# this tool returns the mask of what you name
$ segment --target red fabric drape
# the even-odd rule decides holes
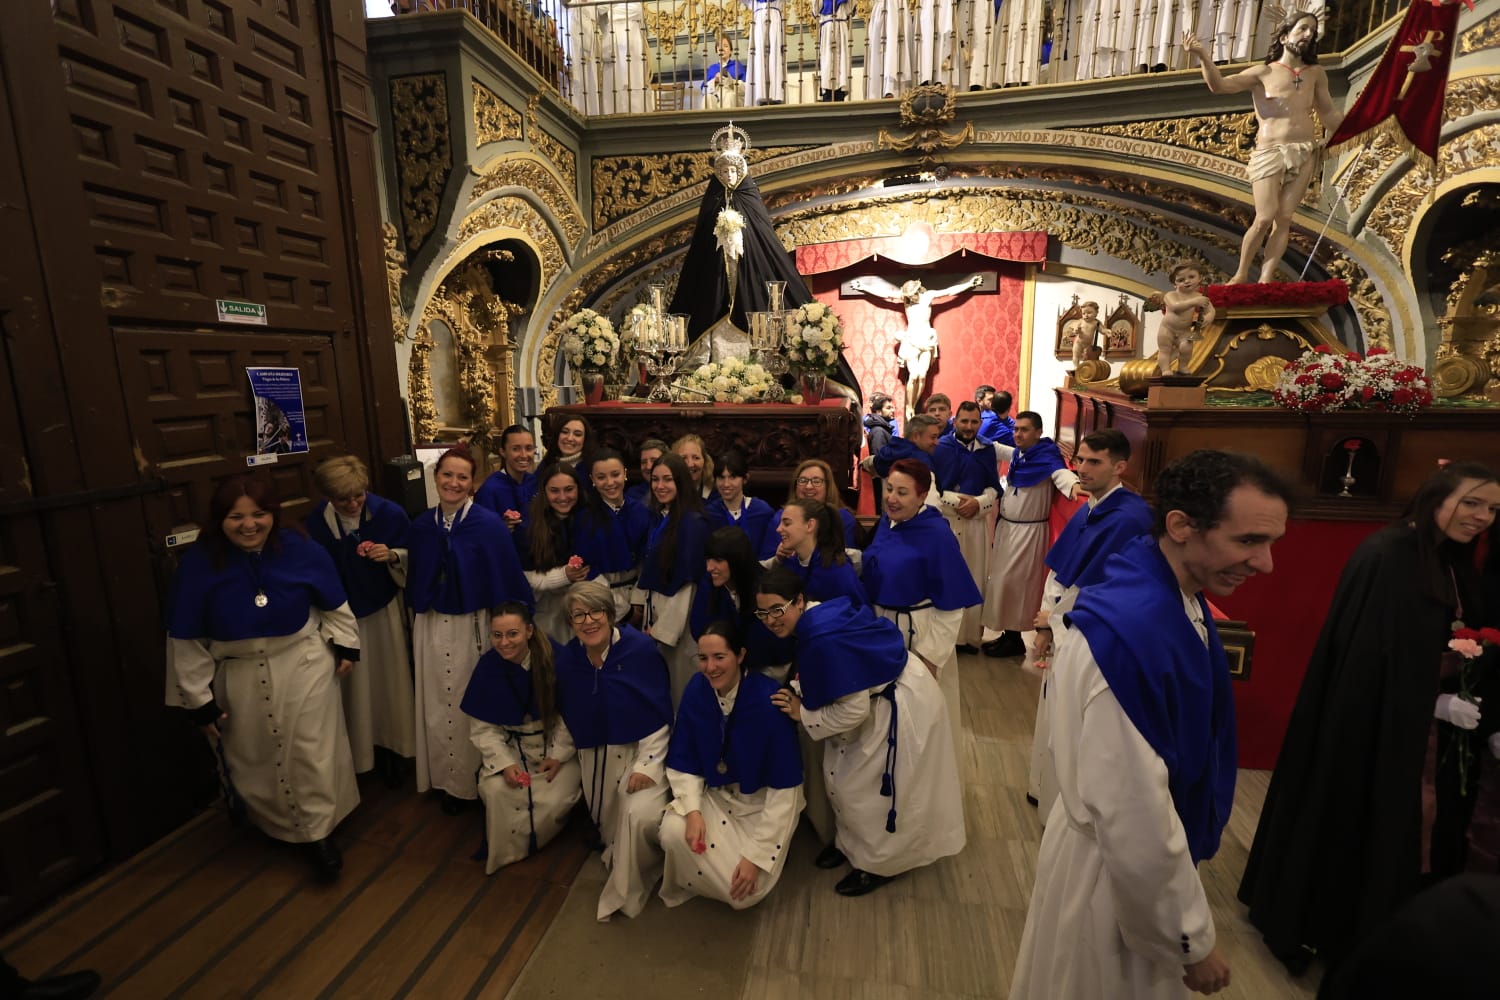
[[[808,276],[843,269],[874,257],[907,266],[925,266],[962,251],[977,253],[997,260],[1035,263],[1045,260],[1048,241],[1047,232],[937,233],[926,222],[915,222],[899,237],[872,237],[801,246],[796,249],[796,263],[799,273]]]

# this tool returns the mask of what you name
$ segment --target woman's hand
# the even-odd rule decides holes
[[[790,717],[794,721],[801,722],[801,699],[797,694],[788,688],[782,688],[771,695],[772,704],[779,710]]]
[[[518,765],[513,764],[501,769],[500,774],[508,786],[514,789],[529,787],[530,781],[526,771]]]
[[[206,723],[200,726],[201,731],[207,736],[215,740],[222,738],[220,726],[224,722],[228,720],[228,713],[222,713],[214,722]]]
[[[632,794],[638,791],[656,786],[655,780],[639,772],[632,772],[628,779],[626,788],[627,794]]]
[[[575,566],[569,565],[565,567],[565,575],[570,583],[575,583],[588,579],[590,568],[586,565]]]
[[[696,854],[702,854],[706,849],[705,837],[706,833],[705,822],[701,812],[695,810],[685,816],[684,833],[684,839],[691,851]]]
[[[355,661],[346,659],[340,659],[337,663],[335,674],[340,678],[348,676],[355,669]]]
[[[374,562],[385,563],[395,561],[397,555],[384,543],[373,542],[363,553],[364,557]]]
[[[730,891],[731,899],[737,901],[745,899],[756,893],[760,869],[746,858],[741,858],[732,873]]]
[[[539,766],[539,770],[547,782],[552,782],[563,764],[558,760],[549,757],[542,760]]]

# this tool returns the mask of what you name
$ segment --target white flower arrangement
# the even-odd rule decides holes
[[[777,382],[759,363],[748,362],[741,358],[731,358],[721,362],[704,364],[679,381],[682,387],[703,395],[717,402],[736,403],[763,398]]]
[[[573,315],[565,322],[561,339],[561,347],[568,363],[576,369],[602,369],[610,367],[619,356],[620,340],[608,318],[591,309],[583,309]]]
[[[720,211],[715,224],[714,233],[719,248],[729,260],[736,261],[742,256],[744,247],[743,232],[746,223],[742,214],[732,208],[726,207]]]
[[[836,371],[838,360],[844,345],[842,323],[830,307],[815,301],[798,307],[792,315],[787,331],[785,343],[789,362],[799,370],[815,373],[820,372],[831,374]]]

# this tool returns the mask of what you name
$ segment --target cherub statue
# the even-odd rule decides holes
[[[904,304],[907,326],[898,343],[898,358],[907,372],[906,415],[909,419],[915,412],[924,390],[931,363],[938,355],[937,334],[931,323],[932,306],[936,300],[978,288],[983,282],[983,275],[974,275],[949,287],[937,290],[926,289],[920,279],[909,279],[898,287],[879,277],[871,276],[853,279],[849,288],[892,302]]]
[[[1090,351],[1099,346],[1099,338],[1104,326],[1099,319],[1099,303],[1092,301],[1085,301],[1080,306],[1081,315],[1067,323],[1064,329],[1064,334],[1073,336],[1072,351],[1072,363],[1076,372],[1085,360],[1091,359]]]
[[[1169,277],[1175,287],[1163,296],[1163,314],[1158,333],[1158,367],[1162,375],[1171,375],[1171,362],[1176,357],[1179,374],[1187,374],[1193,343],[1198,340],[1203,328],[1213,321],[1215,311],[1211,301],[1201,291],[1202,267],[1194,261],[1180,261],[1170,269]]]

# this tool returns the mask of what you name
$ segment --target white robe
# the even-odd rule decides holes
[[[215,701],[229,718],[220,723],[220,747],[229,780],[255,826],[274,839],[298,844],[324,840],[359,801],[330,641],[352,649],[360,645],[354,616],[347,603],[332,611],[313,610],[304,626],[293,635],[210,642],[172,638],[167,641],[167,704],[190,709]]]
[[[916,16],[915,59],[916,79],[920,83],[952,84],[956,49],[954,35],[955,0],[920,0]]]
[[[667,906],[677,906],[696,895],[718,900],[740,911],[763,900],[780,878],[802,806],[801,786],[783,789],[765,787],[745,795],[736,783],[708,789],[702,776],[670,769],[666,772],[674,798],[662,819],[659,839],[666,858],[660,895]],[[733,872],[743,858],[760,868],[755,893],[735,901],[730,894]],[[701,812],[705,827],[705,853],[696,855],[685,841],[685,818],[694,811]],[[717,701],[725,717],[732,711],[739,688]]]
[[[876,614],[893,622],[900,628],[909,650],[928,660],[937,667],[936,679],[942,692],[949,720],[953,745],[956,752],[962,749],[961,689],[956,641],[967,609],[942,610],[930,607],[911,612],[900,611],[876,605],[872,607]]]
[[[544,739],[540,720],[528,719],[520,726],[499,726],[471,718],[470,738],[483,757],[478,789],[485,806],[487,848],[486,875],[528,856],[533,831],[538,851],[560,834],[582,793],[581,773],[572,739],[560,715],[555,721],[550,739]],[[531,788],[511,788],[500,772],[513,765],[522,766],[531,777]],[[540,766],[548,756],[563,764],[549,783]]]
[[[647,110],[647,54],[643,7],[642,3],[615,3],[605,7],[591,9],[602,12],[602,45],[599,56],[603,64],[602,85],[600,89],[601,114],[643,113]]]
[[[1199,0],[1198,16],[1195,32],[1211,49],[1211,58],[1215,61],[1241,61],[1250,57],[1256,32],[1256,21],[1261,5],[1253,0]]]
[[[1076,67],[1076,80],[1105,78],[1135,72],[1131,60],[1134,43],[1137,13],[1135,0],[1084,0],[1079,44],[1073,57]]]
[[[881,687],[854,692],[818,709],[801,708],[801,725],[809,736],[824,743],[824,770],[837,824],[836,844],[856,869],[889,877],[958,853],[966,843],[959,772],[942,692],[924,663],[910,654],[895,684],[898,713],[894,804],[898,812],[895,832],[887,831],[887,819],[894,799],[880,795],[892,709],[890,701],[877,695]]]
[[[905,0],[873,0],[867,27],[868,48],[865,65],[865,99],[876,99],[889,95],[899,98],[911,84],[914,63],[913,24]]]
[[[361,657],[357,668],[341,680],[344,713],[356,773],[364,773],[374,768],[374,747],[381,746],[404,758],[415,756],[413,675],[408,647],[404,595],[399,592],[383,608],[357,619]],[[346,518],[328,504],[323,517],[336,539],[360,528],[360,517]],[[397,587],[405,587],[407,550],[391,549],[397,558],[386,566]]]
[[[955,28],[953,85],[961,90],[982,88],[986,85],[995,23],[994,0],[959,0]]]
[[[998,503],[996,492],[987,487],[981,494],[973,498],[979,502],[981,512],[973,518],[965,519],[958,515],[957,506],[964,495],[954,491],[944,491],[939,498],[938,508],[953,531],[965,563],[978,590],[983,593],[988,579],[989,561]],[[977,647],[983,640],[983,604],[977,604],[961,611],[962,621],[956,642]]]
[[[600,114],[602,65],[600,61],[600,53],[604,44],[604,9],[597,6],[577,6],[566,9],[571,96],[572,105],[585,115]]]
[[[606,922],[616,911],[633,918],[644,908],[661,875],[663,859],[658,837],[661,819],[667,805],[669,789],[664,768],[671,730],[664,726],[636,743],[578,749],[578,757],[582,774],[584,799],[605,845],[602,859],[609,873],[596,910],[597,920]],[[625,791],[630,775],[636,771],[655,781],[654,786],[630,794]]]
[[[488,608],[467,614],[449,615],[434,610],[415,615],[413,634],[416,674],[415,720],[417,729],[416,780],[418,793],[436,787],[459,799],[477,799],[477,771],[482,757],[469,737],[469,720],[459,707],[478,659],[489,647],[490,614]]]
[[[685,584],[670,596],[637,587],[632,589],[631,603],[643,605],[645,609],[644,629],[656,642],[669,668],[672,706],[675,713],[687,683],[698,670],[696,644],[687,625],[696,591],[696,584]]]
[[[1005,0],[999,11],[992,37],[988,69],[990,86],[1016,83],[1030,83],[1038,79],[1043,26],[1043,0]]]
[[[1071,470],[1059,469],[1048,479],[1026,488],[1002,487],[987,582],[985,586],[984,622],[987,627],[1002,631],[1030,631],[1039,608],[1046,572],[1045,557],[1048,546],[1050,513],[1055,491],[1070,496],[1077,486],[1077,477]],[[995,448],[1001,460],[1009,460],[1016,449],[998,443]]]
[[[572,635],[565,595],[571,584],[567,578],[565,565],[542,571],[524,571],[525,576],[532,589],[534,597],[534,624],[542,630],[545,635],[560,642],[566,642]]]
[[[746,83],[748,103],[753,106],[766,102],[785,102],[786,63],[783,50],[784,38],[784,24],[781,0],[741,0],[752,9],[752,20],[748,46]]]
[[[835,6],[833,15],[817,14],[818,24],[818,47],[819,89],[827,91],[843,91],[847,95],[851,88],[852,59],[850,22],[853,3],[847,2]]]
[[[1166,765],[1129,720],[1106,683],[1081,632],[1066,630],[1057,633],[1050,696],[1052,742],[1060,791],[1041,842],[1036,877],[1010,993],[1011,1000],[1181,1000],[1189,995],[1182,981],[1184,965],[1204,960],[1214,948],[1215,932],[1210,909],[1170,794]]]

